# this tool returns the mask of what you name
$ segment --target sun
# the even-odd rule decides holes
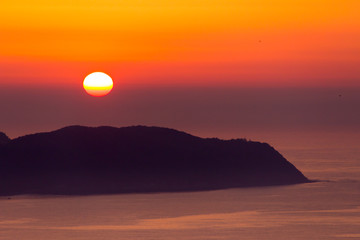
[[[99,97],[107,95],[112,89],[113,87],[113,82],[112,78],[108,75],[102,72],[94,72],[86,76],[83,82],[83,86],[85,90],[89,95]]]

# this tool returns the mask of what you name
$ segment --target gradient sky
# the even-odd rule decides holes
[[[95,71],[106,71],[122,84],[145,84],[218,85],[224,84],[249,86],[359,86],[360,64],[360,19],[359,14],[360,4],[359,0],[296,0],[292,1],[278,0],[145,0],[55,0],[51,1],[39,0],[2,1],[0,11],[0,72],[1,84],[14,85],[60,85],[77,84],[87,73]]]
[[[180,0],[170,1],[164,0],[19,0],[0,2],[0,130],[13,137],[38,131],[47,131],[73,124],[96,126],[101,125],[125,126],[137,124],[163,126],[175,128],[203,136],[236,137],[261,137],[261,132],[317,130],[326,132],[347,129],[352,133],[360,130],[360,114],[358,110],[360,103],[360,0],[354,0]],[[86,74],[100,70],[111,75],[114,81],[114,90],[105,98],[93,98],[83,91],[82,82]]]

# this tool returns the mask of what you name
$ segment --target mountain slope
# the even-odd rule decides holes
[[[167,128],[138,126],[121,128],[107,127],[100,127],[94,128],[78,126],[70,126],[51,132],[33,134],[17,138],[0,145],[0,195],[23,194],[93,194],[170,191],[186,191],[257,186],[292,184],[310,182],[307,178],[268,144],[248,141],[241,139],[233,140],[205,139],[193,136],[186,133]]]

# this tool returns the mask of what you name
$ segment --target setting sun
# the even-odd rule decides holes
[[[0,240],[22,239],[89,240],[165,240],[208,239],[237,240],[261,239],[268,240],[302,239],[315,240],[360,240],[360,38],[360,0],[0,0]]]
[[[104,73],[100,72],[94,72],[85,77],[83,84],[83,86],[86,92],[90,95],[98,97],[104,96],[106,95],[112,90],[113,86],[113,82],[110,76]]]

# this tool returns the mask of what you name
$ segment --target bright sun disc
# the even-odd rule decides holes
[[[94,72],[85,77],[84,81],[83,82],[83,86],[86,92],[90,95],[98,97],[107,95],[112,89],[113,87],[113,82],[110,76],[102,72]]]

